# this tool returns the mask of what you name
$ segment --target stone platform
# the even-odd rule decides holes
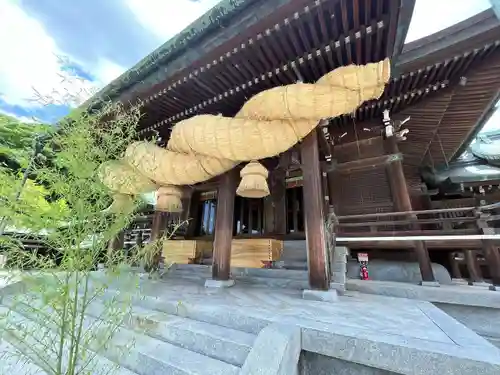
[[[140,344],[134,350],[134,356],[118,360],[110,353],[102,353],[102,361],[118,361],[121,374],[242,374],[256,373],[271,374],[258,370],[273,368],[267,362],[279,357],[268,355],[273,349],[284,362],[296,361],[297,370],[286,374],[338,374],[341,368],[347,373],[380,374],[500,374],[500,350],[429,302],[351,292],[339,297],[335,303],[303,300],[301,290],[256,286],[238,282],[231,288],[204,288],[205,278],[193,279],[175,278],[166,276],[162,279],[152,280],[145,276],[141,277],[138,285],[140,296],[133,300],[133,315],[152,322],[152,330],[145,333],[135,333],[136,328],[124,326],[117,339],[123,341],[134,339]],[[104,301],[119,296],[121,279],[112,279],[107,292],[100,298]],[[280,327],[291,327],[290,333],[279,338],[271,333]],[[98,315],[101,302],[97,302],[90,312],[89,320]],[[299,328],[300,341],[292,344],[297,336],[293,329]],[[278,375],[282,364],[275,362],[274,367]],[[95,273],[96,282],[103,274]],[[283,345],[280,350],[275,351],[278,344]]]
[[[201,280],[170,280],[144,284],[141,291],[152,308],[157,303],[165,306],[163,301],[181,301],[187,317],[256,334],[263,328],[271,323],[278,323],[299,326],[302,332],[302,349],[311,352],[371,367],[402,374],[433,374],[456,373],[464,374],[493,373],[500,371],[500,350],[429,302],[354,293],[339,297],[338,302],[332,303],[304,300],[300,291],[270,288],[260,288],[237,284],[231,288],[222,290],[205,289]]]

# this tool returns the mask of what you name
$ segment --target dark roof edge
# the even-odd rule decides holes
[[[210,45],[210,47],[217,48],[217,43],[209,38],[217,36],[216,31],[222,28],[233,29],[233,23],[245,23],[251,27],[266,16],[270,9],[275,10],[293,2],[301,3],[305,0],[224,0],[189,26],[183,31],[160,47],[118,78],[113,81],[84,103],[82,107],[92,110],[98,108],[104,101],[121,99],[127,104],[130,100],[129,93],[138,91],[133,86],[151,87],[158,83],[159,79],[163,80],[179,73],[179,61],[185,55],[200,55],[202,51],[193,53],[190,47]],[[400,0],[400,12],[397,23],[402,22],[402,27],[398,27],[395,37],[395,51],[399,52],[402,48],[406,36],[416,0]],[[256,14],[250,18],[243,15],[244,11],[249,8],[255,9]],[[189,58],[185,63],[189,65],[193,62],[193,58]]]
[[[198,41],[211,32],[221,27],[231,18],[245,10],[247,7],[260,0],[222,0],[222,1],[200,17],[179,33],[144,58],[130,69],[107,85],[86,102],[83,106],[88,107],[92,110],[101,105],[103,101],[114,99],[137,81],[141,81],[157,69],[160,64],[165,64],[174,59],[185,51],[189,46]]]
[[[454,161],[464,153],[469,146],[471,142],[475,139],[486,123],[488,121],[495,111],[497,102],[500,100],[500,90],[498,90],[483,113],[481,115],[475,126],[468,136],[465,139],[462,144],[452,156],[449,161]]]
[[[403,50],[405,42],[406,37],[408,32],[414,9],[417,0],[401,0],[400,5],[398,21],[398,25],[394,45],[393,58],[401,54]]]
[[[437,32],[405,44],[403,52],[408,52],[412,50],[417,49],[434,42],[447,38],[451,37],[465,29],[469,29],[473,27],[477,24],[484,22],[490,19],[496,19],[496,15],[491,8],[486,10],[455,24]]]
[[[500,27],[500,21],[491,8],[487,10],[438,32],[404,45],[402,52],[399,56],[396,65],[398,71],[403,72],[404,67],[413,63],[420,59],[424,59],[430,56],[455,46],[460,43],[489,32]]]

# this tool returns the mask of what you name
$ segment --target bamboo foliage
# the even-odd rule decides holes
[[[55,201],[63,197],[66,204],[60,209],[41,210],[22,199],[13,199],[19,186],[19,176],[6,169],[0,169],[0,216],[8,219],[8,235],[0,237],[0,252],[7,261],[2,276],[9,287],[0,290],[0,373],[4,374],[10,367],[18,375],[41,372],[51,375],[106,374],[116,371],[116,365],[105,357],[117,360],[130,352],[134,343],[123,339],[121,327],[130,314],[132,303],[138,296],[139,275],[131,272],[131,265],[148,261],[150,254],[157,244],[153,243],[128,257],[123,251],[107,252],[107,244],[130,225],[139,203],[132,199],[131,204],[113,215],[105,211],[110,202],[109,191],[100,181],[98,172],[101,165],[122,157],[126,147],[136,137],[135,130],[141,113],[133,108],[126,113],[120,106],[110,105],[97,115],[76,113],[63,121],[50,135],[50,142],[46,146],[56,149],[54,163],[49,167],[35,162],[34,171],[37,179],[30,183],[45,186],[43,199]],[[22,241],[36,236],[40,249],[30,251],[22,246]],[[95,271],[98,263],[106,264],[106,271]]]

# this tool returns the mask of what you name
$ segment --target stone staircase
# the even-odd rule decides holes
[[[302,240],[298,240],[294,241],[284,241],[283,247],[283,251],[282,255],[276,265],[280,268],[291,270],[307,270],[307,250],[306,241]]]
[[[97,341],[90,340],[86,344],[90,353],[96,355],[90,368],[90,374],[110,374],[125,375],[170,375],[199,375],[203,374],[224,375],[238,374],[252,348],[257,335],[239,330],[182,316],[182,311],[174,308],[177,302],[163,306],[153,297],[135,298],[130,312],[119,326],[111,341],[105,348],[99,347]],[[50,343],[57,339],[57,327],[51,326],[49,317],[51,313],[46,307],[40,305],[39,315],[34,313],[33,304],[36,300],[26,295],[25,303],[20,297],[5,296],[0,307],[0,314],[10,312],[9,323],[23,325],[23,332],[29,331],[30,335],[21,338],[14,333],[5,332],[0,340],[0,374],[29,375],[50,373],[43,361],[30,360],[18,354],[29,352],[31,348],[51,347]],[[105,327],[106,323],[100,319],[108,308],[105,301],[113,300],[115,304],[120,304],[119,291],[112,286],[101,298],[93,302],[86,311],[83,324],[86,329],[101,324]]]
[[[123,286],[131,275],[126,273],[119,277],[99,272],[93,274],[93,283],[104,281],[109,288],[90,304],[83,321],[84,332],[100,333],[89,329],[110,321],[102,315],[111,307],[131,307],[131,311],[121,320],[111,341],[103,347],[93,340],[84,341],[84,347],[88,348],[92,363],[85,374],[160,375],[300,375],[354,373],[370,375],[417,374],[441,374],[448,373],[497,375],[500,370],[500,351],[428,302],[364,295],[343,296],[336,304],[302,300],[299,286],[307,280],[305,271],[232,269],[237,284],[229,289],[207,289],[203,285],[210,272],[209,266],[173,266],[159,281],[140,276],[133,298]],[[29,336],[20,336],[14,331],[0,331],[0,375],[41,375],[50,373],[45,362],[1,355],[18,351],[25,352],[33,348],[49,348],[57,338],[56,328],[51,322],[52,311],[41,303],[39,296],[29,294],[25,289],[13,287],[0,290],[0,316],[9,310],[14,330],[21,325],[33,333]],[[48,350],[52,363],[58,358]],[[50,280],[42,279],[43,283],[50,284]],[[279,288],[271,288],[275,285],[285,285]],[[69,359],[63,357],[63,365]]]
[[[308,289],[308,276],[306,271],[283,269],[269,269],[243,268],[235,267],[231,269],[231,278],[235,280],[238,284],[245,285],[250,285],[253,287],[260,287],[281,288],[297,290]],[[174,264],[170,268],[163,276],[164,279],[179,279],[179,278],[196,281],[203,281],[211,278],[211,266],[205,265],[196,265]]]

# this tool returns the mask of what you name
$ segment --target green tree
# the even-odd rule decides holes
[[[52,127],[46,124],[32,124],[24,123],[12,117],[0,114],[0,166],[6,167],[16,173],[23,168],[27,168],[33,149],[33,142],[37,134],[45,134],[51,131]],[[49,158],[52,156],[49,147],[42,152]]]
[[[58,147],[52,164],[36,162],[34,166],[35,181],[26,185],[26,199],[14,200],[13,182],[17,177],[5,168],[0,171],[0,193],[2,214],[8,216],[14,223],[32,232],[46,232],[46,245],[60,252],[57,260],[39,253],[25,251],[14,241],[3,238],[3,245],[14,276],[21,277],[25,293],[7,295],[0,304],[0,338],[10,343],[15,350],[0,355],[0,363],[6,363],[19,356],[50,375],[66,375],[106,373],[98,359],[99,353],[115,359],[128,349],[109,344],[129,312],[137,281],[129,272],[120,277],[127,264],[140,262],[144,259],[149,259],[158,246],[154,243],[142,248],[136,254],[142,259],[129,259],[121,252],[107,253],[107,244],[129,225],[134,216],[137,205],[128,211],[109,216],[104,211],[110,203],[110,195],[99,179],[99,166],[106,161],[121,157],[127,145],[136,138],[135,130],[140,117],[139,110],[133,108],[125,112],[118,106],[108,106],[99,114],[74,113],[58,125],[58,131],[53,133],[51,143]],[[88,310],[96,311],[95,300],[109,291],[108,285],[121,279],[122,286],[119,297],[108,295],[97,319],[89,317]],[[104,255],[108,273],[93,272],[95,265]],[[46,195],[65,199],[53,205],[47,205],[39,200]],[[22,272],[27,269],[36,269],[38,272]],[[42,189],[38,181],[46,182]]]

